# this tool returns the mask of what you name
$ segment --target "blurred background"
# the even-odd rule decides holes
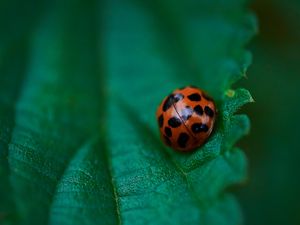
[[[239,199],[244,212],[245,220],[247,225],[270,224],[300,224],[300,166],[299,162],[300,156],[300,122],[298,118],[300,114],[300,66],[300,0],[294,0],[283,1],[277,0],[256,0],[251,5],[252,10],[256,13],[259,23],[259,35],[251,42],[250,47],[253,54],[253,62],[248,71],[248,79],[239,84],[250,90],[256,102],[247,106],[242,110],[250,116],[252,129],[250,135],[243,140],[241,144],[248,157],[249,163],[249,179],[245,186],[239,190]]]

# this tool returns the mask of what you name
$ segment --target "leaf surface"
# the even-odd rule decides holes
[[[242,151],[235,147],[235,142],[249,131],[248,116],[235,114],[240,107],[253,99],[246,89],[231,89],[231,85],[243,76],[250,61],[250,54],[243,48],[256,29],[252,16],[246,12],[243,1],[229,1],[225,3],[217,1],[189,1],[175,4],[171,1],[112,1],[88,4],[82,1],[57,2],[49,5],[30,33],[32,38],[22,38],[25,52],[20,59],[12,57],[8,70],[2,68],[1,85],[1,173],[4,183],[1,187],[1,201],[2,219],[5,223],[34,224],[148,224],[241,224],[242,219],[239,207],[234,197],[224,190],[229,187],[244,180],[246,171],[246,160]],[[190,154],[179,153],[165,147],[159,139],[155,116],[156,108],[163,97],[173,89],[188,84],[196,85],[208,91],[216,101],[219,112],[216,128],[209,140],[203,147]],[[14,71],[12,63],[24,63],[19,72]],[[9,190],[7,197],[2,193]]]

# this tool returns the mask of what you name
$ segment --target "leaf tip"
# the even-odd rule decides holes
[[[227,89],[229,90],[226,90],[225,95],[230,98],[233,98],[235,95],[235,90],[231,89]]]

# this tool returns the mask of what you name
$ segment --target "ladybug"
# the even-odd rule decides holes
[[[158,108],[156,114],[161,136],[165,144],[177,150],[186,152],[191,151],[200,146],[203,145],[210,135],[213,129],[216,117],[216,108],[213,99],[207,95],[204,91],[193,86],[188,86],[183,88],[174,90],[171,94],[164,99]]]

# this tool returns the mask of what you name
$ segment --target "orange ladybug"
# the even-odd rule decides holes
[[[216,117],[216,109],[214,101],[204,91],[193,86],[188,86],[180,89],[177,89],[164,99],[158,108],[156,114],[161,136],[165,144],[179,151],[190,151],[204,144],[210,135],[213,129]]]

